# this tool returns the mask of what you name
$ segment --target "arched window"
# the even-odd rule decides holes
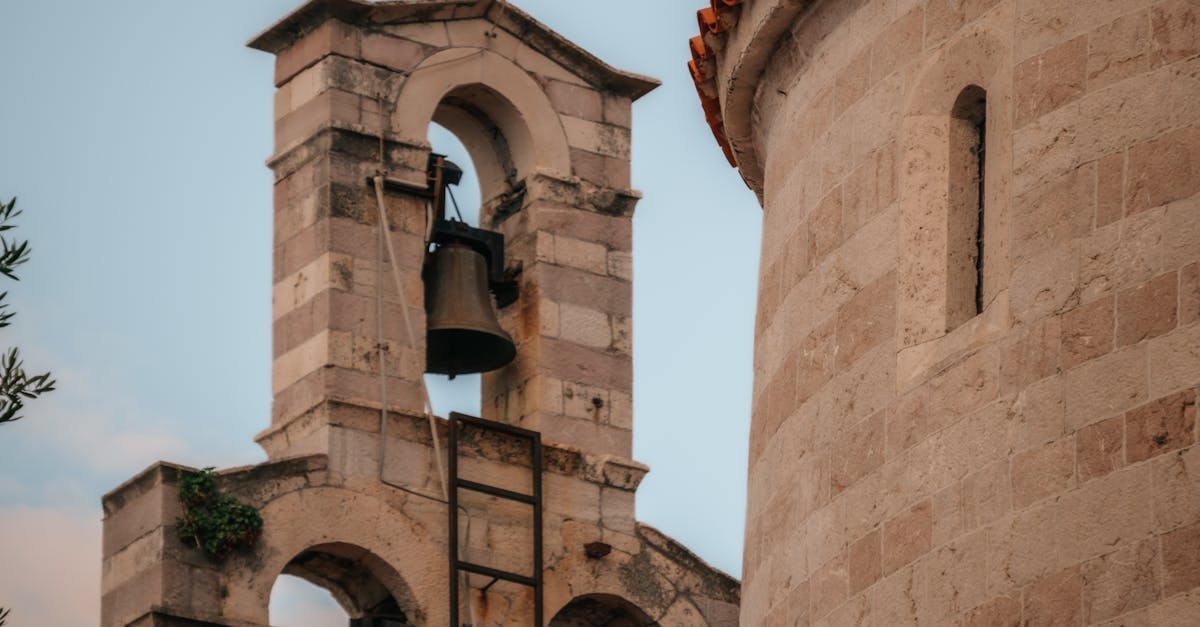
[[[985,226],[987,110],[987,95],[985,89],[971,84],[960,93],[954,104],[949,132],[949,177],[947,281],[947,330],[951,330],[981,313],[986,305],[986,292],[988,278],[985,273]]]

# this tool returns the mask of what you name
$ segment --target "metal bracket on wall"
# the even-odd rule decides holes
[[[449,528],[450,620],[451,627],[459,627],[460,598],[459,579],[463,572],[491,577],[492,581],[484,587],[484,591],[500,580],[532,588],[534,595],[534,626],[543,626],[543,552],[542,449],[540,433],[506,424],[452,412],[449,419],[449,439],[448,456]],[[458,528],[459,517],[458,494],[459,489],[467,490],[530,505],[533,511],[533,576],[528,576],[493,568],[459,559]],[[458,478],[459,434],[464,427],[493,432],[528,441],[529,445],[532,476],[532,494],[525,494],[490,485]]]

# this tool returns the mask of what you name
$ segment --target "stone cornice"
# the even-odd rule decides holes
[[[509,3],[499,3],[495,0],[388,1],[382,2],[369,2],[365,0],[311,0],[248,42],[249,47],[276,54],[292,45],[317,26],[331,18],[350,23],[382,25],[469,19],[484,19],[507,31],[534,49],[598,87],[613,91],[635,100],[662,84],[658,80],[634,73],[617,70]]]

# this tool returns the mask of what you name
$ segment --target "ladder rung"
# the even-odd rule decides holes
[[[513,491],[508,490],[494,486],[475,482],[463,479],[458,479],[457,482],[458,487],[502,498],[520,502],[532,505],[536,502],[533,496]]]
[[[472,573],[491,577],[508,581],[514,583],[529,587],[536,587],[537,583],[534,578],[463,561],[459,561],[457,564],[458,569]]]

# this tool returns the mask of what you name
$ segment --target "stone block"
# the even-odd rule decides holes
[[[834,90],[834,105],[837,111],[844,111],[860,99],[867,91],[871,84],[871,56],[869,50],[862,50],[836,75]]]
[[[965,477],[962,482],[962,519],[964,531],[985,526],[1006,516],[1013,506],[1013,495],[1009,473],[1009,463],[1007,459],[1000,459],[986,465]]]
[[[847,597],[849,584],[847,563],[842,552],[815,570],[810,580],[810,594],[811,606],[809,614],[815,619],[825,616],[844,601]]]
[[[1124,213],[1126,152],[1121,151],[1103,157],[1097,162],[1096,171],[1097,178],[1096,197],[1096,210],[1095,227],[1102,227],[1121,219]]]
[[[1066,373],[1066,417],[1068,429],[1076,429],[1136,406],[1148,398],[1146,373],[1147,363],[1147,352],[1142,344],[1128,348],[1087,362]]]
[[[1082,617],[1082,582],[1078,566],[1055,573],[1028,586],[1024,592],[1024,624],[1035,625],[1080,625]]]
[[[802,404],[819,391],[832,377],[834,368],[835,348],[835,321],[831,320],[815,329],[801,341],[795,353],[796,365],[796,404]]]
[[[953,624],[966,611],[987,599],[987,576],[988,540],[986,531],[982,530],[960,537],[950,544],[935,550],[917,566],[924,571],[926,589],[920,612],[922,624]]]
[[[837,495],[863,477],[883,464],[884,458],[884,412],[880,412],[854,425],[838,436],[834,443],[832,452],[831,489],[833,495]]]
[[[1083,302],[1088,302],[1118,290],[1146,282],[1164,270],[1165,209],[1144,212],[1128,217],[1124,220],[1096,230],[1089,236],[1079,240],[1078,255],[1079,274],[1074,285],[1074,294]]]
[[[1161,206],[1193,195],[1200,191],[1200,127],[1191,126],[1165,133],[1149,141],[1132,146],[1129,150],[1128,176],[1125,189],[1125,205],[1127,213],[1134,213]]]
[[[628,282],[572,268],[541,264],[531,272],[527,267],[526,273],[535,275],[542,296],[560,303],[579,305],[592,308],[606,313],[629,316],[632,312],[632,291]]]
[[[302,70],[312,65],[321,58],[332,53],[352,58],[359,57],[360,50],[361,31],[338,20],[330,20],[326,21],[303,37],[294,44],[277,55],[275,69],[275,86],[281,86]]]
[[[1150,9],[1151,37],[1150,64],[1155,68],[1192,57],[1200,53],[1200,9],[1192,0],[1170,0],[1158,4]]]
[[[607,250],[603,245],[558,235],[554,235],[554,257],[556,263],[602,275],[607,273]]]
[[[1179,304],[1178,321],[1180,325],[1188,325],[1200,321],[1200,264],[1190,263],[1179,270]]]
[[[1157,397],[1188,387],[1196,385],[1200,368],[1200,325],[1190,325],[1149,341],[1150,394]]]
[[[1046,497],[1065,491],[1075,484],[1075,439],[1068,437],[1039,448],[1014,455],[1012,462],[1012,487],[1015,507],[1022,508]]]
[[[632,221],[627,217],[607,215],[575,208],[567,208],[552,206],[540,206],[531,211],[531,222],[530,229],[601,244],[611,250],[628,251],[632,250]]]
[[[607,156],[628,161],[630,155],[630,129],[599,123],[571,116],[564,115],[560,118],[570,146]]]
[[[633,533],[635,526],[635,492],[612,488],[602,488],[600,500],[601,523],[607,529],[619,532]]]
[[[854,595],[867,588],[881,577],[881,531],[877,529],[850,545],[848,552],[848,572],[849,594]]]
[[[1012,207],[1012,252],[1015,264],[1019,264],[1035,256],[1040,252],[1086,235],[1091,231],[1095,208],[1096,163],[1092,162],[1072,170],[1017,197]]]
[[[874,40],[871,50],[870,83],[873,85],[891,74],[902,64],[915,57],[922,50],[925,21],[925,10],[919,7],[906,13],[887,26]]]
[[[843,202],[841,186],[837,186],[828,193],[813,210],[807,221],[807,232],[809,255],[814,262],[821,260],[840,245],[843,240],[842,223],[842,213]]]
[[[1019,592],[1014,592],[1009,594],[996,597],[966,612],[963,618],[963,627],[1013,627],[1021,624],[1021,596]]]
[[[1085,362],[1105,355],[1113,350],[1114,341],[1115,307],[1113,298],[1106,297],[1075,308],[1062,315],[1062,345],[1063,367],[1069,369]]]
[[[882,562],[883,572],[889,575],[928,552],[931,548],[932,534],[932,508],[930,500],[925,500],[884,523],[882,545]]]
[[[1125,464],[1124,442],[1125,438],[1125,424],[1123,416],[1117,416],[1087,426],[1079,430],[1076,436],[1076,457],[1079,481],[1083,482],[1106,475],[1115,470],[1122,468]]]
[[[852,363],[879,344],[892,339],[895,331],[896,280],[894,273],[888,273],[863,288],[838,311],[836,367],[843,368]]]
[[[1157,529],[1171,529],[1200,519],[1200,447],[1194,446],[1188,449],[1156,458],[1153,463],[1152,477],[1155,521]]]
[[[897,181],[896,158],[896,141],[889,141],[876,150],[847,177],[843,185],[843,232],[850,237],[870,222],[877,215],[895,202]],[[798,257],[789,261],[789,276],[800,277],[809,269],[807,247],[795,245],[796,237],[787,237],[788,241],[794,244],[785,248],[784,255]]]
[[[989,592],[995,595],[1004,594],[1013,588],[1027,585],[1048,575],[1056,569],[1056,541],[1052,530],[1058,523],[1050,505],[1044,504],[1019,511],[990,525],[987,529],[989,540]]]
[[[1075,251],[1070,247],[1057,246],[1037,254],[1024,263],[1016,265],[1010,281],[1010,294],[1013,317],[1017,322],[1028,323],[1066,310],[1079,303],[1080,265]]]
[[[963,0],[930,0],[926,3],[925,12],[925,47],[930,48],[952,35],[962,27],[966,20],[965,9]]]
[[[609,275],[615,278],[626,281],[632,282],[634,277],[634,265],[631,253],[619,251],[609,251],[607,259],[607,270]]]
[[[608,349],[612,343],[612,331],[609,316],[603,312],[576,305],[564,304],[559,306],[560,331],[558,335],[563,339],[593,348]]]
[[[320,131],[334,124],[359,124],[361,120],[360,96],[337,89],[327,89],[276,122],[274,147],[278,153],[297,145],[315,135]]]
[[[545,86],[545,91],[556,111],[565,115],[597,122],[604,122],[604,103],[601,93],[589,88],[570,83],[550,79]]]
[[[888,458],[922,440],[996,398],[999,392],[999,350],[984,350],[969,355],[958,362],[947,366],[922,385],[898,400],[894,414],[888,416],[885,453]]]
[[[1089,38],[1087,87],[1089,91],[1101,88],[1106,85],[1149,70],[1150,19],[1148,10],[1144,10],[1125,15],[1094,30]]]
[[[1088,38],[1080,36],[1062,43],[1016,66],[1014,77],[1016,96],[1016,108],[1015,123],[1018,128],[1078,98],[1085,92],[1088,64]]]
[[[1190,446],[1195,442],[1196,410],[1195,391],[1190,389],[1152,402],[1129,411],[1125,418],[1125,448],[1127,461],[1132,464],[1175,450]]]
[[[1163,595],[1168,596],[1200,586],[1200,523],[1195,523],[1190,525],[1176,529],[1161,536],[1162,546],[1163,580]]]
[[[1054,523],[1047,528],[1052,528],[1057,558],[1061,567],[1109,552],[1124,540],[1148,535],[1153,530],[1153,503],[1150,468],[1146,465],[1135,465],[1084,484],[1077,489],[1065,493],[1053,503]]]
[[[918,608],[924,588],[924,582],[916,568],[910,566],[900,570],[869,588],[864,596],[869,609],[869,619],[879,625],[918,625]]]
[[[1023,450],[1055,440],[1066,432],[1065,376],[1060,374],[1045,379],[1029,386],[1021,391],[1011,409],[1012,430],[1013,434],[1012,445],[1016,450]]]
[[[1060,350],[1061,338],[1065,321],[1064,317],[1051,316],[1020,328],[1013,328],[1009,334],[1000,366],[1001,388],[1003,394],[1021,390],[1057,372],[1061,366],[1067,368],[1065,351]]]
[[[1154,539],[1145,539],[1125,546],[1112,553],[1084,562],[1080,568],[1082,587],[1084,624],[1094,624],[1146,606],[1156,601],[1159,596],[1159,585],[1157,573],[1158,553],[1158,542]]]

